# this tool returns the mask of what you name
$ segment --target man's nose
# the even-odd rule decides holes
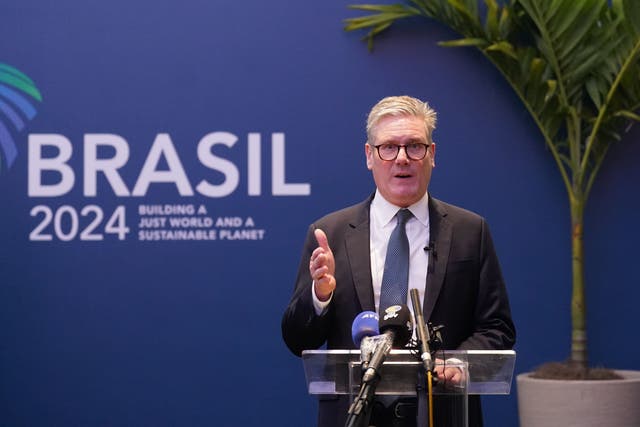
[[[407,152],[407,147],[405,146],[399,146],[398,149],[398,153],[396,159],[397,162],[403,163],[407,163],[409,162],[409,158]]]

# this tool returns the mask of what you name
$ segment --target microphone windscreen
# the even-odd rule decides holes
[[[363,338],[370,336],[374,336],[379,334],[378,321],[379,317],[377,313],[370,311],[364,311],[356,316],[352,324],[352,339],[355,345],[359,347]]]
[[[413,333],[413,324],[410,311],[406,305],[395,305],[387,308],[379,321],[379,330],[381,334],[389,331],[393,332],[393,348],[402,348],[408,343]]]

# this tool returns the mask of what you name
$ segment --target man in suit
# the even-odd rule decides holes
[[[367,121],[366,163],[373,176],[377,190],[367,200],[325,216],[309,226],[293,295],[282,319],[283,339],[296,356],[306,349],[317,349],[326,343],[328,349],[353,349],[351,326],[355,316],[363,311],[379,311],[381,287],[388,240],[396,224],[396,213],[401,209],[411,210],[411,216],[406,225],[409,247],[409,288],[417,288],[423,301],[424,318],[434,324],[446,326],[442,333],[443,349],[512,349],[515,342],[515,330],[511,317],[507,293],[488,227],[483,217],[431,197],[427,191],[435,161],[436,145],[431,137],[436,123],[436,112],[425,103],[409,96],[384,98],[372,108]],[[347,396],[320,399],[318,425],[324,427],[344,425],[349,404]],[[398,406],[390,405],[374,410],[370,425],[415,426],[415,416],[399,415]],[[482,418],[479,399],[472,396],[469,401],[469,426],[482,426]],[[438,369],[439,379],[451,379],[458,371]]]

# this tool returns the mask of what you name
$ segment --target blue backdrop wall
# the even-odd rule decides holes
[[[569,350],[570,248],[567,197],[554,164],[523,107],[490,65],[475,51],[438,48],[436,42],[453,36],[440,26],[409,22],[388,32],[371,55],[357,35],[342,32],[342,19],[354,15],[345,1],[134,1],[20,0],[0,4],[0,63],[23,71],[38,89],[42,100],[14,87],[17,74],[5,66],[0,76],[1,102],[0,207],[0,425],[13,426],[183,426],[314,425],[316,404],[306,393],[301,361],[288,352],[280,337],[280,318],[290,296],[306,226],[318,216],[365,198],[374,189],[363,155],[365,113],[379,99],[390,94],[410,94],[429,101],[439,113],[437,164],[430,191],[437,197],[478,212],[489,220],[507,283],[518,332],[517,374],[546,361],[566,359]],[[593,191],[586,217],[590,357],[593,365],[640,369],[640,346],[635,338],[640,278],[636,264],[638,239],[640,132],[636,126],[624,142],[613,147]],[[485,399],[487,425],[517,426],[516,386],[510,395]]]

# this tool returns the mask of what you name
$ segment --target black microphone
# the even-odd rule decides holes
[[[437,259],[437,253],[434,242],[429,242],[429,244],[422,249],[426,252],[431,252],[431,255],[432,253],[434,259]]]
[[[420,357],[426,371],[431,371],[433,368],[433,362],[429,346],[430,339],[428,330],[426,326],[421,307],[418,290],[414,288],[410,290],[410,294],[416,327],[417,337],[420,342]]]
[[[367,383],[372,381],[376,381],[380,378],[379,370],[391,349],[404,347],[409,341],[413,332],[413,328],[410,311],[406,305],[395,305],[387,308],[379,321],[380,341],[375,350],[363,375],[362,382]]]

